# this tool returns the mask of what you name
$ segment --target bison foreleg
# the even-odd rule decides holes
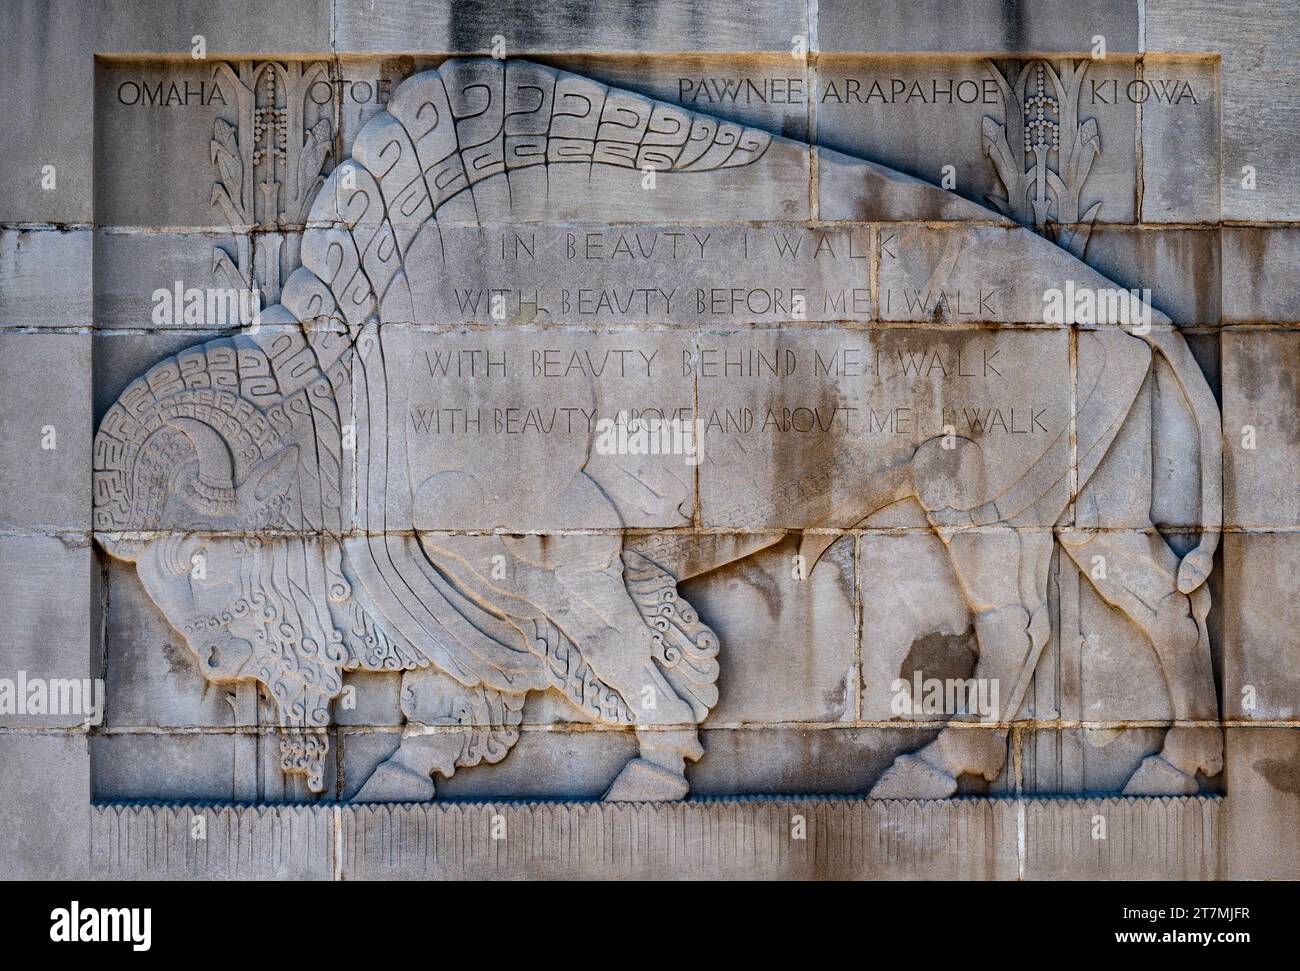
[[[425,801],[433,798],[436,792],[431,773],[438,771],[447,776],[454,772],[456,759],[465,743],[459,731],[423,734],[404,732],[398,750],[376,769],[352,800],[359,802],[402,802]]]

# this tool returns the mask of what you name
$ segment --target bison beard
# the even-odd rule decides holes
[[[230,540],[240,560],[241,595],[228,612],[188,625],[196,635],[200,629],[228,627],[249,640],[254,652],[245,670],[266,688],[277,709],[280,732],[281,769],[288,775],[305,775],[310,790],[318,794],[324,790],[324,767],[329,748],[330,703],[341,694],[343,670],[412,670],[429,666],[413,648],[394,633],[363,603],[364,593],[344,577],[342,553],[334,539],[285,538],[269,540],[243,538]],[[517,739],[523,696],[505,694],[484,686],[467,686],[443,676],[442,689],[451,699],[444,717],[424,719],[418,709],[405,712],[411,720],[463,726],[456,766],[500,761]]]
[[[311,548],[304,537],[266,541],[253,537],[233,540],[241,557],[241,596],[231,613],[236,622],[246,615],[251,623],[253,654],[250,664],[253,676],[266,687],[277,708],[283,734],[280,743],[282,769],[287,774],[305,774],[311,792],[323,791],[324,759],[328,752],[329,703],[342,692],[342,671],[347,659],[343,635],[326,609],[323,617],[320,607],[341,595],[341,573],[333,584],[324,583],[326,557]]]

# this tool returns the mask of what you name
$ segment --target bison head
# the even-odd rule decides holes
[[[142,585],[192,651],[205,680],[219,685],[252,678],[265,686],[280,712],[282,768],[305,775],[312,790],[321,791],[330,700],[340,694],[346,653],[339,621],[330,607],[350,599],[337,536],[341,503],[337,486],[322,485],[320,428],[339,427],[332,388],[318,370],[302,381],[302,357],[286,390],[287,371],[276,362],[277,335],[266,342],[242,336],[210,343],[167,359],[128,387],[105,415],[95,441],[95,526],[97,542],[112,556],[134,563]],[[302,348],[290,339],[280,356]]]

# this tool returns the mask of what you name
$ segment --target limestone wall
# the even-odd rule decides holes
[[[0,719],[0,824],[6,876],[225,877],[754,876],[908,878],[1259,878],[1300,876],[1300,489],[1300,213],[1294,8],[1286,2],[832,2],[535,4],[18,2],[0,14],[0,72],[11,111],[0,179]],[[186,835],[193,819],[250,836],[246,860]],[[103,704],[68,705],[84,683]]]

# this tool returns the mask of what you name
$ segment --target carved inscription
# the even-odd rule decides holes
[[[432,294],[431,321],[461,320],[479,323],[694,323],[806,320],[867,320],[871,319],[870,238],[868,227],[812,229],[799,225],[774,224],[750,229],[686,225],[626,228],[513,228],[488,234],[470,230],[444,232],[447,264],[438,290]]]

